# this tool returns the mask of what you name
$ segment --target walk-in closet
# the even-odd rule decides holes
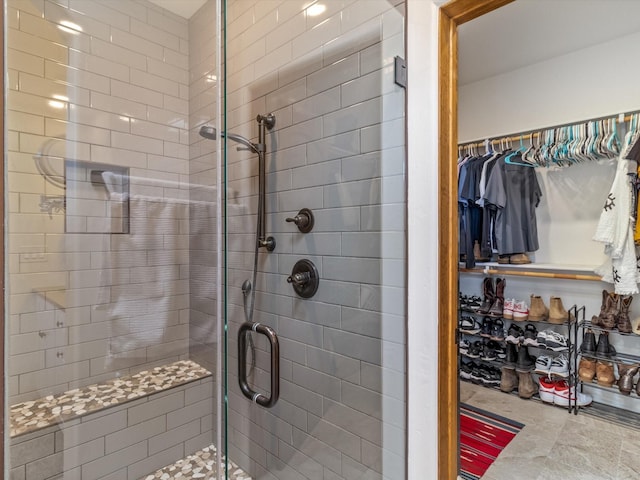
[[[640,148],[640,67],[635,61],[640,43],[640,2],[620,0],[550,1],[517,0],[458,27],[458,150],[457,161],[459,237],[459,302],[457,327],[460,415],[460,478],[489,480],[546,479],[640,479],[640,464],[635,453],[640,445],[640,299],[638,295],[640,264],[640,229],[636,230],[638,211],[638,164]]]

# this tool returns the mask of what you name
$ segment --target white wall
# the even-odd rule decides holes
[[[408,253],[408,319],[408,479],[438,479],[438,381],[450,381],[437,375],[438,357],[438,251],[438,206],[440,199],[438,187],[438,36],[437,23],[439,2],[426,2],[422,0],[407,0],[407,53],[408,75],[407,105]]]
[[[576,122],[587,119],[640,109],[640,91],[637,80],[640,74],[640,63],[633,61],[637,56],[637,47],[640,43],[640,32],[607,42],[469,84],[459,87],[459,141],[464,142],[560,124]]]

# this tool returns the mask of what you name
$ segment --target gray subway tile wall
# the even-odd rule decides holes
[[[403,55],[403,2],[376,1],[331,2],[318,18],[305,14],[303,2],[242,0],[229,2],[227,38],[230,59],[227,86],[229,110],[228,129],[256,140],[255,113],[277,112],[275,131],[267,136],[267,231],[279,241],[276,252],[260,254],[255,320],[272,324],[278,333],[287,373],[282,375],[280,403],[262,416],[238,391],[236,373],[237,350],[230,347],[229,453],[232,459],[259,478],[402,478],[404,474],[405,384],[405,271],[404,92],[392,82],[393,55]],[[229,213],[230,302],[238,307],[229,309],[229,337],[234,343],[238,325],[244,321],[240,284],[250,276],[251,256],[245,239],[254,232],[254,222],[236,222],[236,211]],[[256,213],[257,171],[246,164],[246,157],[230,151],[227,159],[238,199],[247,203],[242,216]],[[294,263],[301,258],[313,259],[322,278],[316,297],[305,301],[296,296],[285,282]],[[255,388],[268,390],[268,347],[257,337],[257,365],[253,380]],[[314,232],[304,235],[283,220],[303,207],[314,209]],[[273,436],[273,415],[293,427]]]
[[[11,402],[22,401],[188,356],[215,372],[217,342],[216,193],[215,143],[198,136],[199,126],[216,120],[216,87],[220,79],[216,67],[215,3],[210,0],[188,22],[143,0],[69,1],[68,6],[49,0],[34,3],[8,0],[9,134],[9,242],[11,337]],[[282,396],[274,410],[262,412],[243,398],[237,388],[235,334],[243,318],[241,283],[250,276],[257,201],[256,157],[229,144],[227,197],[230,366],[229,456],[250,473],[267,478],[401,478],[404,419],[404,233],[405,227],[404,152],[404,93],[392,83],[393,55],[403,55],[403,2],[383,0],[330,1],[321,16],[308,16],[303,1],[228,0],[227,129],[256,140],[255,114],[275,111],[278,123],[267,139],[268,231],[277,236],[278,248],[273,254],[260,253],[255,319],[273,326],[281,338]],[[143,475],[162,458],[186,454],[209,443],[216,424],[215,383],[198,386],[181,408],[171,393],[130,407],[124,426],[121,410],[91,419],[110,430],[102,435],[105,456],[84,465],[64,464],[83,478],[131,478]],[[65,233],[63,214],[39,212],[39,196],[64,193],[41,180],[32,159],[49,137],[64,134],[57,148],[73,159],[130,167],[132,194],[163,199],[131,212],[131,236]],[[312,258],[320,271],[321,285],[313,300],[299,300],[285,281],[296,259]],[[82,423],[70,427],[68,449],[85,445],[90,458],[101,441]],[[303,207],[313,208],[317,221],[312,234],[303,235],[283,220]],[[268,390],[268,346],[258,338],[255,384]],[[15,466],[12,479],[60,467],[58,450],[40,464]],[[131,431],[127,469],[115,462],[118,435]],[[84,31],[66,32],[56,27],[64,19],[82,25]],[[146,441],[161,425],[151,417],[163,416],[167,430]],[[52,106],[43,91],[68,98]],[[183,446],[170,445],[171,435]],[[141,228],[147,218],[157,223]]]

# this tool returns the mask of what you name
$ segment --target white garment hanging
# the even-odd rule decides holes
[[[605,253],[608,258],[604,264],[595,270],[602,277],[603,281],[614,284],[614,290],[616,294],[627,295],[638,293],[638,281],[640,280],[637,263],[633,232],[634,221],[631,212],[632,188],[629,175],[637,170],[637,162],[623,158],[625,154],[621,154],[613,183],[604,205],[593,240],[605,244]]]

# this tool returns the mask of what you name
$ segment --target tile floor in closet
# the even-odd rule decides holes
[[[460,382],[460,401],[496,413],[525,424],[523,429],[502,452],[481,480],[636,480],[640,478],[640,431],[603,421],[586,414],[571,415],[561,408],[543,404],[539,401],[525,400],[477,385]]]

